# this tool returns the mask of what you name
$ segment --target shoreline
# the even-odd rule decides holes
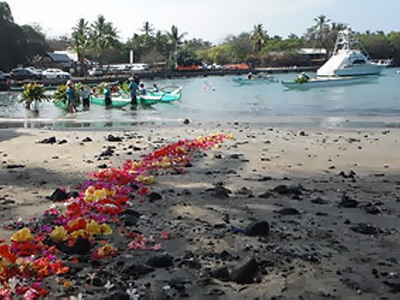
[[[245,121],[240,118],[235,118],[231,121],[224,119],[218,121],[206,120],[188,119],[191,124],[203,126],[207,128],[214,127],[226,127],[236,123],[242,125],[254,128],[259,127],[274,127],[288,129],[295,128],[302,129],[300,128],[327,130],[353,130],[396,129],[400,128],[400,122],[397,117],[391,116],[295,116],[291,115],[283,116],[268,116],[254,117],[250,123],[248,120],[249,116],[246,116]],[[183,121],[188,118],[184,115],[182,117],[168,120],[158,118],[138,120],[128,120],[119,121],[111,119],[97,120],[73,118],[68,117],[51,119],[43,118],[6,118],[0,117],[0,130],[30,128],[35,129],[58,130],[98,130],[102,131],[111,130],[116,130],[120,131],[138,128],[145,126],[156,127],[167,127],[171,128],[184,126]]]
[[[125,293],[130,281],[143,298],[150,296],[160,298],[168,296],[176,299],[184,295],[189,299],[264,298],[280,297],[286,299],[297,297],[318,299],[323,297],[361,299],[374,299],[385,296],[389,299],[396,299],[400,277],[398,273],[400,259],[398,235],[400,231],[400,207],[400,161],[398,151],[400,130],[364,129],[278,128],[232,123],[228,125],[189,125],[164,128],[156,126],[119,130],[98,131],[94,130],[66,131],[35,129],[0,130],[0,197],[1,201],[0,222],[6,224],[21,217],[25,221],[40,214],[53,203],[46,198],[58,187],[72,189],[101,165],[119,167],[126,159],[140,159],[141,156],[180,139],[189,139],[215,132],[232,133],[234,138],[202,154],[198,154],[182,175],[166,174],[157,177],[150,189],[162,195],[162,199],[155,201],[134,202],[132,209],[144,215],[133,228],[146,234],[158,234],[162,228],[170,232],[171,238],[162,242],[163,250],[159,253],[136,250],[126,252],[122,244],[120,256],[101,261],[94,265],[83,263],[72,265],[75,271],[69,278],[76,286],[70,290],[61,290],[50,278],[44,282],[50,286],[54,297],[65,297],[83,292],[84,299],[114,298]],[[149,268],[146,261],[165,252],[174,259],[168,267],[158,267],[147,273],[129,273],[128,268]],[[241,233],[251,222],[269,222],[269,232],[266,237],[254,237]],[[96,287],[85,281],[86,273],[102,274]],[[106,295],[103,286],[110,279],[116,286]],[[36,142],[53,136],[57,139],[55,144],[42,144]],[[111,142],[104,139],[110,134],[122,138],[121,142]],[[233,275],[238,272],[249,278],[249,282],[244,283]],[[1,238],[9,238],[14,231],[7,231],[2,228],[0,234]],[[109,147],[114,147],[111,156],[99,156]],[[7,168],[11,165],[22,165],[17,168]],[[88,136],[92,141],[83,142]]]

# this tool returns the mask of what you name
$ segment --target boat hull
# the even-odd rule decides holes
[[[376,80],[379,76],[366,76],[362,77],[328,77],[322,78],[312,79],[307,82],[301,83],[297,83],[293,81],[282,81],[282,83],[286,88],[293,89],[304,89],[319,88],[323,88],[343,86],[357,84],[367,83]]]
[[[121,108],[130,104],[131,103],[131,99],[125,98],[115,98],[113,99],[112,100],[111,107],[114,108]],[[90,103],[97,105],[105,106],[105,101],[104,97],[97,97],[91,96],[90,99]]]
[[[253,79],[250,80],[246,78],[238,77],[236,78],[232,78],[232,81],[238,84],[243,85],[253,85],[264,84],[268,83],[277,82],[277,80],[271,78]]]

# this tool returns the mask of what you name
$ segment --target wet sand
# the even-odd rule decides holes
[[[51,203],[46,197],[58,187],[72,189],[101,167],[118,166],[127,159],[137,159],[159,147],[183,138],[188,139],[214,132],[232,133],[234,137],[217,148],[196,156],[184,175],[165,174],[158,176],[152,190],[163,196],[161,200],[139,203],[132,208],[144,215],[133,228],[148,235],[157,235],[163,228],[171,232],[171,239],[163,243],[164,250],[159,254],[141,251],[121,251],[121,255],[98,265],[84,264],[72,273],[76,288],[68,292],[54,290],[55,297],[83,294],[86,299],[127,297],[125,291],[130,281],[144,299],[176,299],[182,297],[193,299],[331,299],[398,299],[400,291],[400,277],[399,272],[400,250],[399,232],[400,224],[400,174],[399,130],[334,130],[273,128],[231,123],[212,127],[192,124],[165,128],[151,127],[135,128],[131,131],[52,131],[27,129],[0,130],[0,222],[5,225],[20,218],[27,220],[40,216]],[[148,261],[156,255],[173,257],[165,267],[153,267]],[[103,271],[96,285],[85,283],[86,273]],[[102,286],[110,279],[116,286],[107,294]],[[110,142],[105,139],[109,134],[123,138],[121,142]],[[36,142],[54,136],[57,143],[43,144]],[[13,232],[1,228],[0,238],[9,238]],[[109,146],[114,147],[111,155],[100,156]],[[92,141],[82,142],[88,136]]]

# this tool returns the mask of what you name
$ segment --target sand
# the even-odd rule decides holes
[[[51,203],[47,198],[58,186],[72,189],[101,167],[118,166],[127,159],[137,159],[156,148],[183,138],[191,138],[215,132],[232,133],[234,137],[217,148],[196,157],[184,175],[166,174],[158,177],[151,189],[163,195],[160,201],[138,203],[134,208],[145,216],[137,225],[137,230],[150,235],[166,228],[171,234],[171,239],[163,243],[164,251],[173,258],[173,263],[165,268],[157,268],[146,274],[129,272],[124,266],[141,265],[155,254],[141,251],[127,252],[105,264],[107,272],[100,285],[112,278],[116,286],[107,294],[103,288],[81,283],[86,273],[98,270],[99,266],[84,266],[73,275],[76,285],[73,291],[53,291],[57,297],[75,295],[80,292],[88,299],[127,297],[125,291],[130,281],[144,299],[176,299],[183,296],[193,299],[292,299],[398,299],[400,291],[399,263],[400,259],[399,225],[400,221],[400,154],[399,149],[400,131],[395,129],[300,129],[259,127],[229,123],[224,125],[200,125],[192,124],[173,127],[136,127],[128,131],[59,131],[30,129],[0,130],[0,221],[4,225],[21,218],[25,220],[39,217]],[[249,236],[249,223],[267,221],[270,228],[267,236]],[[98,157],[108,146],[115,146],[113,156]],[[105,138],[110,134],[124,138],[121,142],[108,142]],[[0,238],[9,238],[14,232],[0,228]],[[55,136],[57,143],[43,144],[37,142]],[[92,141],[82,142],[88,136]]]

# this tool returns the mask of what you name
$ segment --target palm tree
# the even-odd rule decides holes
[[[324,15],[320,15],[313,19],[316,23],[313,27],[314,38],[320,42],[320,45],[326,48],[326,39],[330,31],[330,27],[329,25],[330,19],[329,19]]]
[[[260,52],[266,40],[266,35],[267,35],[266,31],[264,31],[262,23],[261,24],[255,25],[251,34],[251,43],[253,48],[256,52]]]
[[[178,29],[175,25],[172,25],[171,30],[171,32],[167,32],[168,39],[171,46],[170,57],[171,62],[176,65],[176,53],[178,46],[182,44],[182,40],[186,33],[179,34]]]
[[[91,26],[91,40],[97,52],[99,60],[100,65],[102,65],[103,55],[105,50],[111,47],[117,43],[118,36],[116,27],[115,29],[111,22],[106,22],[104,15],[99,15],[97,19]]]
[[[78,56],[78,61],[82,62],[84,58],[84,53],[87,47],[88,47],[89,33],[89,28],[88,23],[84,18],[80,18],[78,22],[75,27],[72,28],[73,32],[72,33],[72,45],[74,49]]]
[[[146,36],[150,36],[154,31],[153,25],[152,25],[147,21],[143,23],[143,25],[142,29],[139,30],[143,32]]]

